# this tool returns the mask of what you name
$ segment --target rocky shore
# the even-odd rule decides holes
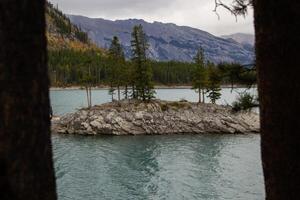
[[[135,101],[123,101],[104,104],[87,109],[78,110],[77,112],[53,119],[52,124],[52,130],[54,133],[69,134],[94,135],[139,135],[146,134],[150,135],[157,134],[181,134],[188,133],[199,134],[203,133],[226,134],[236,134],[259,133],[259,118],[258,114],[251,112],[247,112],[233,113],[230,107],[208,104],[201,104],[186,102],[172,102],[156,100],[146,103]]]

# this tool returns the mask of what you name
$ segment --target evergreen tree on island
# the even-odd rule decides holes
[[[113,99],[113,95],[115,90],[114,88],[116,85],[118,92],[118,99],[120,102],[120,87],[122,84],[122,71],[124,70],[125,58],[124,53],[119,40],[118,37],[114,36],[110,47],[109,50],[109,57],[111,65],[109,69],[110,88],[109,92],[112,96],[112,101]]]
[[[196,55],[194,59],[195,65],[195,67],[192,74],[192,83],[193,87],[192,89],[196,90],[197,93],[198,91],[199,97],[199,103],[203,102],[204,104],[205,102],[205,89],[207,85],[207,73],[205,67],[205,63],[204,50],[201,48],[199,48]],[[201,93],[202,95],[202,102],[201,99]]]
[[[144,101],[153,99],[155,94],[154,87],[152,80],[152,76],[153,76],[152,70],[147,58],[147,51],[149,47],[149,45],[147,41],[146,34],[144,33],[142,25],[137,25],[139,26],[134,26],[132,34],[131,48],[132,50],[132,60],[134,67],[134,85],[132,93],[133,98],[135,98],[140,99]]]
[[[92,89],[94,77],[93,77],[90,72],[90,68],[89,66],[88,71],[86,71],[84,72],[81,79],[80,78],[80,82],[84,87],[86,91],[87,99],[87,103],[89,110],[92,106]]]
[[[220,73],[218,68],[212,63],[208,62],[207,66],[209,67],[207,69],[208,73],[208,77],[207,88],[208,96],[213,104],[215,104],[217,100],[221,98],[221,92],[220,94],[221,89],[221,85],[222,77]]]

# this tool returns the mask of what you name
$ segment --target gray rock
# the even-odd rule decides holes
[[[239,133],[259,133],[259,118],[258,114],[250,112],[232,113],[229,107],[210,104],[203,104],[180,102],[171,102],[156,100],[149,103],[121,101],[118,104],[112,103],[105,104],[88,109],[83,109],[71,114],[66,115],[56,119],[53,123],[52,130],[57,133],[68,134],[77,134],[92,135],[97,134],[120,135],[161,134],[169,134],[192,133],[196,134],[207,133],[226,133],[230,134]],[[162,111],[161,106],[168,107],[167,111]]]
[[[101,128],[101,124],[97,121],[92,121],[90,124],[92,127],[100,129],[98,128]]]

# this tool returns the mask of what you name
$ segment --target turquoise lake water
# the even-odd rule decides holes
[[[111,200],[180,200],[184,199],[191,200],[230,200],[259,200],[265,197],[260,152],[260,135],[200,135],[141,136],[103,137],[90,137],[63,135],[53,135],[52,139],[59,200],[94,200],[98,199]],[[54,113],[59,115],[73,111],[86,105],[85,92],[81,90],[65,91],[51,91],[51,100]],[[197,94],[187,89],[162,89],[157,91],[158,98],[168,100],[178,100],[182,98],[192,101],[197,101]],[[111,99],[106,90],[94,90],[93,95],[93,103],[98,104],[107,102]],[[229,89],[222,89],[223,98],[217,103],[224,104],[231,103],[238,93],[231,93]],[[255,88],[250,93],[256,93]],[[238,92],[243,92],[242,88]]]
[[[77,109],[87,106],[86,94],[85,90],[60,90],[56,91],[51,91],[50,93],[53,109],[54,114],[59,115],[71,112],[73,112]],[[156,89],[156,98],[164,100],[177,101],[184,99],[193,102],[198,102],[198,94],[194,90],[188,89]],[[219,104],[231,104],[235,100],[239,93],[245,92],[246,90],[242,88],[233,90],[232,92],[230,88],[225,88],[221,90],[222,95],[221,99],[216,102]],[[108,90],[102,89],[104,90],[92,90],[92,101],[93,105],[98,104],[106,103],[111,101],[111,97],[108,93]],[[246,91],[250,92],[252,94],[257,95],[257,90],[255,88]],[[206,98],[206,102],[210,102],[208,98]]]

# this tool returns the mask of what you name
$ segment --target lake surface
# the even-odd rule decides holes
[[[225,199],[236,200],[254,200],[264,199],[264,188],[260,152],[260,135],[210,135],[188,135],[154,136],[92,137],[62,135],[53,135],[52,139],[59,200],[96,200],[100,199],[107,200],[180,200],[184,199],[191,200],[221,200]],[[78,90],[70,91],[50,91],[54,114],[62,114],[73,111],[85,105],[85,92]],[[197,95],[191,90],[185,89],[157,90],[159,98],[167,100],[178,100],[182,98],[192,101],[197,101]],[[93,95],[94,103],[98,104],[111,100],[106,90],[94,90]],[[236,93],[230,93],[230,89],[222,89],[223,97],[219,103],[230,103],[235,99]]]
[[[55,115],[59,115],[71,112],[73,112],[77,109],[87,106],[86,94],[85,90],[59,90],[50,92],[51,102],[53,107],[53,111]],[[194,90],[188,89],[156,89],[156,98],[164,100],[177,101],[184,99],[193,102],[198,102],[198,94]],[[221,95],[222,93],[221,99],[217,101],[217,104],[231,104],[238,96],[238,94],[247,91],[243,88],[235,89],[232,92],[230,88],[225,88],[221,90]],[[98,104],[106,103],[111,101],[111,97],[108,93],[108,90],[103,89],[99,90],[92,90],[92,101],[93,105]],[[257,89],[253,88],[249,90],[246,90],[252,94],[257,95]],[[206,102],[210,102],[208,98],[206,98]],[[115,98],[117,97],[115,94]]]

